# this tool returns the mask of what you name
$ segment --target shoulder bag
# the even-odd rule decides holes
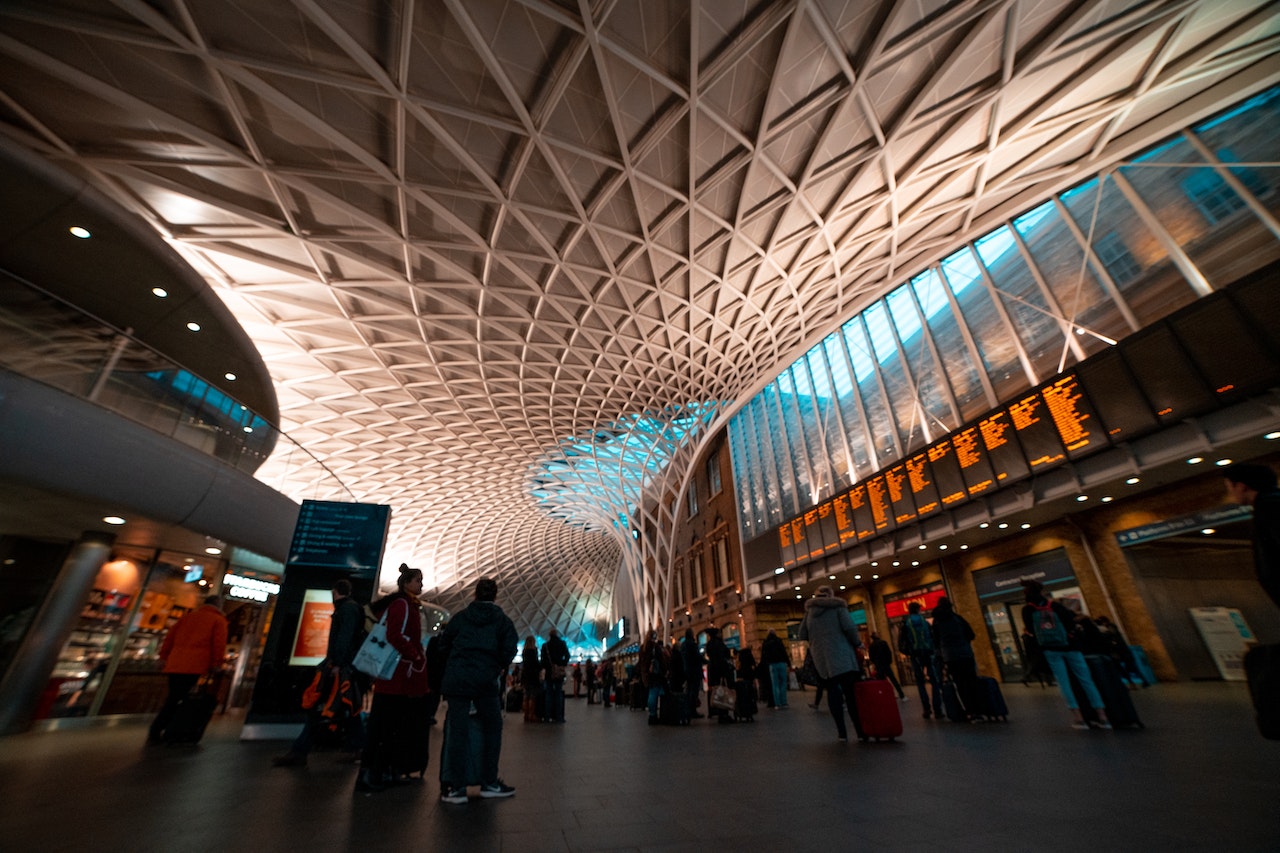
[[[377,623],[373,625],[357,653],[352,664],[355,669],[376,679],[385,680],[392,678],[400,659],[400,653],[387,641],[386,620],[388,609]]]
[[[711,708],[719,710],[732,711],[736,704],[736,692],[725,684],[721,683],[713,687],[709,699],[709,704]]]

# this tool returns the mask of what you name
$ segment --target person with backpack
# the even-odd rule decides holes
[[[899,652],[907,656],[910,662],[922,705],[924,720],[943,717],[941,679],[935,652],[931,626],[922,613],[920,601],[911,601],[908,606],[908,614],[900,626],[897,645]],[[932,686],[932,700],[930,700],[928,686]]]
[[[1084,718],[1071,684],[1071,677],[1075,678],[1097,716],[1099,728],[1110,729],[1102,697],[1093,679],[1077,640],[1075,614],[1059,602],[1053,601],[1045,594],[1043,583],[1025,578],[1022,582],[1026,602],[1021,613],[1026,631],[1034,636],[1057,682],[1059,688],[1073,717],[1072,728],[1084,730],[1092,727]]]
[[[973,720],[982,716],[983,703],[972,645],[976,635],[969,623],[955,611],[950,599],[944,596],[937,601],[933,610],[932,639],[950,680],[954,683],[961,707],[951,718],[957,721]]]

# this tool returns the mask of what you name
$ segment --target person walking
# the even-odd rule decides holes
[[[348,680],[353,688],[352,700],[354,705],[349,716],[341,722],[344,749],[349,752],[361,749],[364,744],[363,724],[360,715],[361,693],[351,665],[364,636],[364,608],[352,598],[352,587],[347,579],[337,579],[331,589],[333,609],[330,619],[325,659],[319,664],[317,671],[323,674],[323,684],[333,684],[329,679]],[[274,767],[305,766],[316,734],[326,722],[322,715],[324,710],[323,700],[310,708],[302,730],[287,752],[272,759]]]
[[[964,718],[971,721],[984,716],[981,690],[976,669],[976,662],[971,644],[976,635],[967,621],[955,611],[949,598],[944,596],[937,601],[934,608],[932,629],[934,644],[950,678],[954,682],[957,694],[964,711]]]
[[[862,648],[861,639],[849,613],[847,602],[834,596],[832,588],[824,585],[818,588],[816,595],[805,603],[805,613],[799,629],[799,639],[808,641],[818,675],[826,682],[829,710],[836,724],[839,740],[848,741],[847,729],[843,718],[845,704],[859,741],[867,741],[858,713],[855,688],[862,675],[859,665],[858,650]]]
[[[761,661],[768,669],[768,674],[771,691],[771,706],[777,709],[784,709],[788,707],[788,696],[789,656],[785,645],[774,630],[770,630],[762,643],[761,650]]]
[[[181,700],[189,694],[203,676],[215,676],[224,663],[228,629],[228,621],[222,611],[223,599],[217,594],[206,596],[201,606],[183,615],[166,634],[159,651],[159,656],[163,662],[162,672],[168,676],[168,691],[165,702],[150,727],[147,742],[151,744],[161,743]]]
[[[421,638],[422,629],[420,597],[423,587],[423,571],[401,564],[396,591],[370,604],[372,614],[385,624],[387,641],[401,656],[389,679],[375,679],[365,745],[354,789],[357,793],[371,793],[383,790],[387,781],[408,773],[425,771],[428,754],[429,725],[426,715],[425,697],[428,691],[427,657]],[[406,761],[416,766],[405,766]]]
[[[913,601],[908,604],[908,614],[901,624],[898,634],[898,651],[907,656],[912,666],[913,676],[923,708],[923,718],[927,720],[933,717],[941,719],[943,715],[941,685],[941,679],[936,657],[931,626],[921,612],[921,602]],[[932,686],[932,701],[929,695],[929,686]]]
[[[537,712],[538,700],[542,690],[542,680],[538,646],[535,635],[528,635],[525,640],[522,651],[522,659],[519,676],[523,694],[522,703],[524,722],[540,722],[541,718]]]
[[[564,684],[570,657],[567,645],[556,629],[552,628],[548,639],[541,649],[541,659],[544,681],[545,703],[545,721],[551,723],[565,723]]]
[[[1098,718],[1098,728],[1111,729],[1107,719],[1103,700],[1094,682],[1087,663],[1074,637],[1075,614],[1058,602],[1050,600],[1040,582],[1033,580],[1023,580],[1025,603],[1022,612],[1024,626],[1036,639],[1073,717],[1072,727],[1081,730],[1093,727],[1085,719],[1079,707],[1070,679],[1074,676]]]
[[[585,685],[588,705],[597,704],[597,664],[592,660],[583,661]]]
[[[501,680],[515,656],[519,639],[513,622],[496,603],[498,584],[493,578],[482,578],[477,582],[473,602],[450,620],[442,634],[448,653],[442,688],[448,707],[446,714],[447,735],[442,758],[442,803],[466,804],[467,760],[472,748],[469,716],[473,704],[482,733],[480,797],[501,798],[514,796],[515,788],[506,784],[498,777],[502,738]]]
[[[699,649],[697,640],[691,628],[687,628],[681,645],[686,683],[686,692],[688,707],[691,718],[700,718],[704,716],[698,709],[699,705],[699,696],[703,686],[705,658]]]
[[[888,643],[880,637],[878,633],[872,632],[870,636],[872,641],[868,648],[868,656],[876,671],[878,677],[886,678],[896,691],[899,700],[906,700],[905,695],[894,671],[893,662],[893,653]]]

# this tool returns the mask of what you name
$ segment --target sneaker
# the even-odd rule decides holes
[[[1113,726],[1109,722],[1105,720],[1097,723],[1096,727],[1103,730],[1112,730]]]
[[[501,779],[494,782],[480,787],[480,796],[483,798],[504,798],[513,796],[515,792],[515,788],[504,784]]]
[[[468,800],[466,788],[459,788],[449,787],[442,790],[440,798],[441,802],[453,804],[466,804]]]
[[[1071,723],[1071,727],[1076,730],[1089,730],[1090,726],[1087,722],[1079,721]]]

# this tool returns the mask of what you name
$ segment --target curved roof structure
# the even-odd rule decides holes
[[[973,232],[1192,118],[1280,79],[1280,7],[1265,0],[938,0],[794,0],[787,2],[476,0],[88,3],[77,0],[29,0],[0,8],[0,128],[31,149],[75,168],[148,221],[206,276],[257,343],[278,389],[282,427],[324,461],[360,499],[394,507],[389,561],[422,566],[437,599],[455,605],[478,575],[497,573],[521,630],[589,635],[601,621],[631,612],[647,623],[662,611],[672,511],[701,439],[776,371],[872,298]],[[296,474],[291,496],[345,499]]]

